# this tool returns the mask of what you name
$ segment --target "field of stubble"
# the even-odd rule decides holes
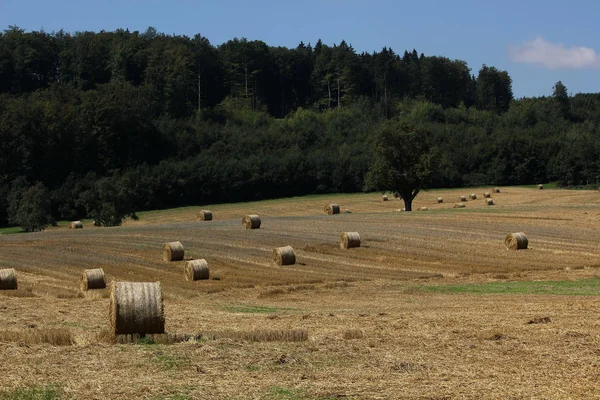
[[[412,207],[427,206],[430,212],[396,212],[404,203],[394,199],[384,203],[378,194],[316,196],[251,203],[207,206],[141,213],[141,219],[116,228],[94,228],[88,220],[83,230],[69,231],[66,224],[37,234],[0,235],[0,268],[16,268],[20,290],[0,292],[0,398],[4,398],[151,399],[574,399],[600,398],[600,322],[598,318],[600,299],[593,288],[578,295],[554,294],[551,282],[547,294],[493,293],[485,289],[490,282],[513,284],[542,281],[581,281],[583,287],[600,275],[600,192],[593,191],[539,190],[530,188],[505,188],[494,196],[496,206],[486,206],[482,196],[485,189],[422,191]],[[162,281],[167,332],[173,336],[196,335],[196,340],[157,343],[115,344],[108,339],[108,291],[80,294],[78,280],[83,268],[103,268],[109,281]],[[212,279],[188,283],[183,276],[183,262],[164,263],[160,254],[163,242],[181,240],[188,258],[206,258]],[[289,244],[296,250],[297,265],[279,268],[271,262],[272,249]],[[531,243],[528,251],[507,251],[502,242],[507,233],[525,231]],[[343,250],[338,247],[340,232],[358,231],[363,242],[360,248]],[[251,212],[262,216],[261,230],[244,230],[240,218]],[[331,216],[323,214],[323,205],[332,201],[353,212]],[[66,344],[37,343],[45,332],[70,337]],[[452,209],[459,197],[474,192],[480,197],[462,209]],[[214,221],[196,222],[196,215],[201,208],[211,209]],[[484,288],[477,293],[436,290],[447,286]],[[302,338],[289,339],[289,332],[304,332]],[[444,196],[444,204],[436,204],[437,196]]]

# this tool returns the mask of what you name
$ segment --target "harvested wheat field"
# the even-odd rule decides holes
[[[129,221],[119,228],[101,228],[83,220],[86,230],[69,230],[67,222],[41,233],[0,235],[0,269],[14,268],[18,275],[18,290],[0,290],[0,398],[124,399],[498,399],[587,399],[600,397],[600,318],[600,194],[596,191],[553,190],[547,186],[542,192],[535,187],[503,187],[495,196],[496,207],[488,207],[483,198],[466,202],[467,208],[455,209],[452,202],[436,204],[437,197],[458,198],[464,189],[421,192],[412,207],[428,206],[429,212],[393,212],[405,205],[398,199],[382,202],[380,193],[316,196],[238,204],[210,205],[141,213],[139,221]],[[109,288],[112,281],[161,282],[166,335],[110,338]],[[80,292],[82,269],[103,268],[108,289]],[[210,280],[186,280],[183,273],[186,261],[204,258],[210,266]],[[162,244],[177,240],[186,248],[183,261],[163,262]],[[282,267],[272,262],[273,248],[290,245],[296,257],[296,264]],[[526,232],[529,244],[525,250],[507,250],[503,239],[512,232]],[[359,232],[360,248],[340,249],[340,232]],[[261,229],[245,230],[239,220],[250,211],[261,216]],[[328,216],[322,209],[331,202],[353,212]],[[208,208],[216,215],[210,224],[196,221],[199,211]],[[24,393],[47,397],[17,397]],[[476,188],[477,193],[494,188]]]

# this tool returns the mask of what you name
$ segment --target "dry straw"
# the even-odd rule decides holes
[[[438,205],[439,203],[443,203],[443,198],[442,197],[438,197],[437,200]]]
[[[494,188],[494,192],[496,193],[500,193],[500,188]]]
[[[420,207],[416,210],[419,211],[427,211],[429,210],[428,207],[426,207],[422,206],[424,207]]]
[[[111,286],[110,305],[110,318],[111,330],[115,335],[130,334],[163,334],[165,321],[163,301],[163,297],[160,282],[117,282],[113,281]]]
[[[453,208],[464,208],[466,207],[465,204],[461,203],[458,203],[454,205]]]
[[[261,221],[259,216],[254,214],[250,215],[247,215],[243,217],[242,221],[242,225],[243,225],[245,229],[259,229],[261,225]]]
[[[543,188],[543,184],[538,184],[538,189],[542,190]]]
[[[95,289],[102,289],[106,288],[105,275],[103,269],[99,268],[100,269],[85,269],[82,274],[81,283],[81,290],[84,291]]]
[[[296,257],[293,248],[290,246],[284,246],[286,247],[281,247],[273,249],[273,261],[278,265],[294,265],[296,261]]]
[[[346,249],[351,248],[360,247],[361,241],[360,236],[358,232],[343,232],[340,236],[340,246],[342,249]]]
[[[184,269],[184,272],[186,280],[191,281],[202,280],[209,279],[209,268],[207,263],[205,259],[197,259],[190,261],[186,262]]]
[[[388,196],[384,194],[382,197],[383,202],[384,201],[388,201]]]
[[[178,241],[174,242],[169,242],[164,244],[163,251],[163,257],[164,261],[178,261],[183,260],[184,256],[184,248],[182,244]]]
[[[486,201],[486,203],[488,206],[493,205],[495,205],[495,203],[493,199],[492,198],[488,198]]]
[[[83,224],[79,221],[74,221],[69,224],[69,229],[83,229]]]
[[[201,221],[210,221],[213,219],[212,212],[208,210],[201,210],[199,214],[198,215],[198,220]]]
[[[476,194],[474,193],[473,192],[470,196],[470,197],[472,200],[476,200],[477,198]]]
[[[335,204],[332,203],[325,206],[324,210],[328,215],[339,214],[340,212],[340,210],[339,205]]]
[[[465,202],[468,201],[468,200],[466,196],[460,196],[460,200],[461,202]]]
[[[512,250],[528,249],[528,239],[524,232],[519,232],[515,233],[508,234],[505,238],[504,243],[507,249]]]
[[[13,267],[9,269],[0,269],[0,290],[15,290],[18,288],[17,281],[16,271]]]

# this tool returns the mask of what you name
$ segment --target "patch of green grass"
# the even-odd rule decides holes
[[[180,367],[184,364],[184,360],[182,358],[166,354],[156,354],[153,360],[157,363],[161,365],[165,370],[169,370],[176,369]]]
[[[5,391],[0,391],[0,400],[57,400],[62,398],[61,390],[55,386],[33,386],[35,387],[21,388]]]
[[[287,308],[279,308],[264,306],[240,305],[231,305],[223,307],[230,312],[243,313],[274,313],[280,310],[292,310]]]
[[[0,228],[0,234],[17,234],[24,233],[26,232],[19,227],[6,227],[4,228]]]
[[[462,293],[485,294],[532,294],[555,295],[600,295],[600,278],[591,278],[577,281],[528,281],[506,282],[496,282],[465,284],[440,285],[436,286],[422,286],[420,289],[431,292],[444,293]]]

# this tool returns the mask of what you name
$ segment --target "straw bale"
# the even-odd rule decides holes
[[[111,285],[110,306],[109,310],[111,330],[115,335],[128,334],[160,334],[164,333],[165,318],[164,313],[163,297],[160,282],[117,282],[113,281]]]
[[[81,282],[80,286],[82,291],[85,291],[95,289],[102,289],[106,288],[105,275],[103,269],[99,268],[100,269],[85,269],[82,274]]]
[[[484,198],[490,198],[491,196],[490,192],[485,192],[484,194]]]
[[[184,273],[187,281],[192,281],[209,279],[209,268],[207,263],[205,259],[197,259],[186,262],[184,269]]]
[[[178,241],[174,242],[169,242],[164,244],[163,251],[163,257],[164,261],[179,261],[183,260],[184,256],[184,248],[182,244]]]
[[[470,197],[472,200],[476,200],[477,199],[477,195],[474,193],[473,192],[470,196]]]
[[[465,204],[461,203],[458,203],[454,205],[453,208],[464,208],[466,207]]]
[[[83,229],[83,224],[79,221],[74,221],[69,224],[69,229]]]
[[[515,233],[508,234],[505,238],[504,243],[507,249],[512,250],[528,249],[528,238],[524,232],[519,232]]]
[[[210,221],[213,219],[212,212],[208,210],[201,210],[198,215],[198,221]]]
[[[254,214],[244,216],[242,220],[242,225],[247,229],[259,229],[261,225],[261,221],[259,216]]]
[[[14,290],[18,289],[16,271],[13,267],[8,269],[0,269],[0,290]]]
[[[388,201],[388,196],[384,194],[382,197],[382,201]]]
[[[495,203],[493,199],[492,198],[488,198],[487,200],[486,198],[486,203],[488,206],[493,205],[495,205]]]
[[[346,249],[351,248],[360,247],[361,241],[360,236],[358,232],[342,232],[340,236],[340,246],[342,249]]]
[[[278,265],[293,265],[296,261],[296,257],[293,248],[290,246],[284,246],[286,247],[281,247],[273,249],[273,261]]]
[[[438,204],[443,203],[443,199],[442,197],[438,197],[437,200],[437,202]]]
[[[340,212],[340,210],[339,205],[335,204],[332,203],[325,206],[324,210],[328,215],[339,214]]]

